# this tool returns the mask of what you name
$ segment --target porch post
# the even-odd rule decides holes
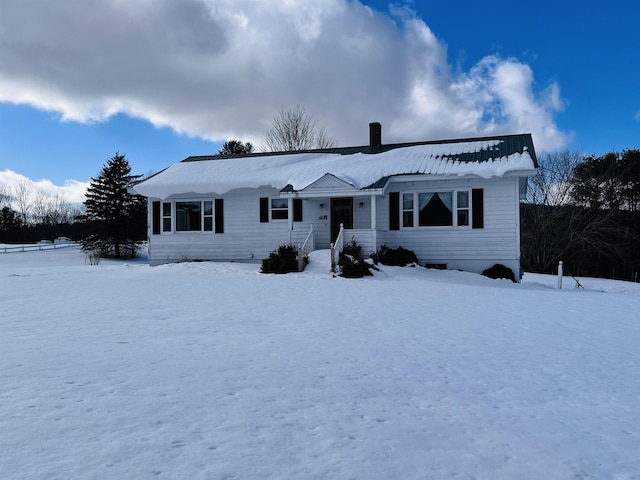
[[[288,225],[289,231],[293,231],[293,197],[289,197],[288,200]]]
[[[375,195],[371,195],[371,227],[372,231],[377,229],[376,218],[376,197]]]
[[[378,249],[377,240],[377,227],[376,216],[377,218],[376,211],[377,213],[376,206],[376,196],[371,194],[371,229],[373,245],[373,250],[375,253]]]

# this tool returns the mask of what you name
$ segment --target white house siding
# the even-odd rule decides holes
[[[186,260],[259,261],[283,243],[301,244],[313,225],[316,249],[330,248],[330,197],[303,198],[303,222],[291,222],[287,220],[271,220],[260,223],[260,197],[276,198],[281,194],[277,189],[264,187],[256,189],[237,189],[222,195],[174,195],[166,199],[149,198],[150,241],[149,258],[152,265]],[[371,232],[371,196],[353,196],[354,229],[346,232],[345,241],[349,242],[354,235],[367,254],[377,251],[383,243],[392,248],[400,246],[414,251],[422,264],[446,264],[448,268],[479,272],[497,263],[503,263],[519,275],[519,214],[517,178],[503,178],[485,179],[463,179],[420,181],[392,181],[386,191],[400,193],[482,188],[484,192],[484,229],[442,227],[419,227],[389,231],[389,196],[376,197],[376,233]],[[151,210],[153,201],[210,200],[224,198],[224,233],[200,232],[164,232],[159,235],[151,234]]]
[[[321,199],[303,200],[303,222],[293,222],[293,230],[289,230],[289,220],[273,220],[269,217],[269,222],[260,223],[260,197],[274,198],[279,196],[279,190],[265,187],[258,189],[240,189],[231,191],[223,195],[192,195],[188,194],[174,195],[166,199],[149,198],[149,260],[152,265],[190,260],[251,261],[260,261],[280,245],[286,243],[298,244],[303,242],[313,224],[317,248],[329,248],[328,197],[325,201]],[[217,198],[224,198],[224,233],[218,234],[210,232],[162,232],[159,236],[151,233],[152,220],[151,216],[152,202],[158,200],[162,202],[181,200],[211,200]],[[322,218],[327,214],[327,219]],[[321,202],[324,208],[320,208]]]
[[[403,247],[415,252],[421,264],[446,264],[448,269],[459,269],[479,273],[497,263],[501,263],[512,269],[517,278],[520,272],[520,264],[518,178],[496,178],[492,179],[474,179],[436,180],[429,182],[395,182],[388,187],[387,191],[404,193],[426,191],[445,191],[453,189],[467,189],[482,188],[484,192],[484,229],[474,229],[470,227],[419,227],[389,231],[389,197],[379,198],[377,208],[377,220],[379,229],[377,241],[378,246],[385,244],[391,248]]]
[[[312,225],[314,230],[315,244],[317,249],[328,249],[330,241],[330,217],[329,198],[324,198],[302,199],[303,209],[303,222],[294,222],[294,231],[302,233],[304,241]],[[322,203],[323,207],[319,208]]]

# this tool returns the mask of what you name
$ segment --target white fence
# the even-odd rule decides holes
[[[4,244],[0,244],[0,253],[7,253],[24,252],[56,249],[76,246],[79,245],[71,241],[58,239],[54,242],[46,241],[42,241],[35,244],[22,244],[18,245]]]

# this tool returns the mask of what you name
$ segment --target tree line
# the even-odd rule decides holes
[[[640,150],[628,149],[621,152],[612,152],[599,156],[587,156],[569,151],[540,154],[538,174],[529,179],[526,202],[521,203],[521,263],[524,271],[554,274],[559,261],[563,261],[565,272],[575,275],[607,277],[638,281],[640,269]],[[142,177],[133,174],[125,156],[117,153],[105,163],[99,175],[92,179],[82,207],[70,205],[60,197],[49,198],[42,195],[31,195],[25,182],[11,191],[0,185],[0,243],[31,242],[63,236],[82,241],[84,249],[105,256],[125,257],[136,255],[138,243],[147,237],[146,199],[130,193],[130,187]],[[332,147],[336,144],[302,107],[280,111],[265,135],[265,147],[271,151],[290,151]],[[223,156],[250,154],[255,150],[250,142],[229,139],[216,154]]]
[[[47,196],[42,193],[34,193],[25,181],[12,188],[5,185],[0,185],[0,243],[33,242],[43,239],[54,238],[65,236],[69,237],[81,234],[82,227],[78,224],[74,226],[77,218],[83,215],[84,210],[83,206],[70,204],[61,195]]]
[[[82,243],[82,249],[100,257],[128,258],[136,255],[141,241],[147,238],[147,204],[145,198],[131,193],[131,187],[142,179],[142,175],[133,175],[126,156],[118,152],[105,163],[98,177],[92,178],[82,205],[71,205],[60,196],[48,197],[40,193],[33,195],[25,181],[12,189],[0,184],[0,243],[31,243],[45,239],[52,240],[59,237],[67,237]],[[300,150],[315,148],[328,148],[335,145],[335,140],[327,135],[324,127],[318,127],[312,116],[307,113],[302,106],[281,110],[265,134],[265,146],[269,151]],[[249,142],[229,139],[216,154],[226,156],[252,153],[255,147]]]
[[[60,196],[48,197],[41,193],[33,194],[25,181],[12,188],[0,184],[0,243],[33,243],[44,239],[51,240],[64,236],[81,243],[83,249],[102,257],[128,258],[135,256],[140,242],[146,240],[147,207],[145,198],[131,193],[129,189],[141,176],[131,174],[131,169],[125,155],[117,153],[105,163],[98,177],[92,178],[82,205],[72,205]]]
[[[638,281],[640,269],[640,150],[628,149],[621,152],[612,152],[599,156],[583,156],[577,153],[566,151],[540,155],[538,174],[529,180],[527,203],[521,203],[521,259],[524,270],[532,272],[553,273],[559,261],[563,261],[565,272],[575,275],[604,277]]]

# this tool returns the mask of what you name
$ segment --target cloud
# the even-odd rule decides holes
[[[186,134],[216,141],[239,138],[262,145],[262,135],[280,109],[301,105],[343,145],[365,143],[369,121],[383,122],[385,142],[431,139],[499,133],[532,132],[539,151],[565,147],[569,139],[554,122],[554,113],[563,109],[559,86],[553,83],[538,91],[531,68],[518,60],[487,56],[466,72],[450,68],[446,45],[437,39],[427,24],[406,7],[393,9],[390,16],[350,0],[271,0],[180,0],[150,1],[95,0],[91,2],[52,2],[48,0],[4,0],[0,26],[0,84],[0,101],[23,103],[62,114],[63,119],[82,122],[103,121],[119,111]]]
[[[48,179],[33,180],[10,170],[0,171],[0,194],[14,196],[15,190],[23,187],[32,201],[39,195],[49,198],[61,198],[71,204],[79,204],[84,202],[86,191],[90,182],[80,182],[73,180],[67,180],[63,186],[56,186]]]
[[[638,122],[640,122],[640,110],[634,115],[634,119]]]

